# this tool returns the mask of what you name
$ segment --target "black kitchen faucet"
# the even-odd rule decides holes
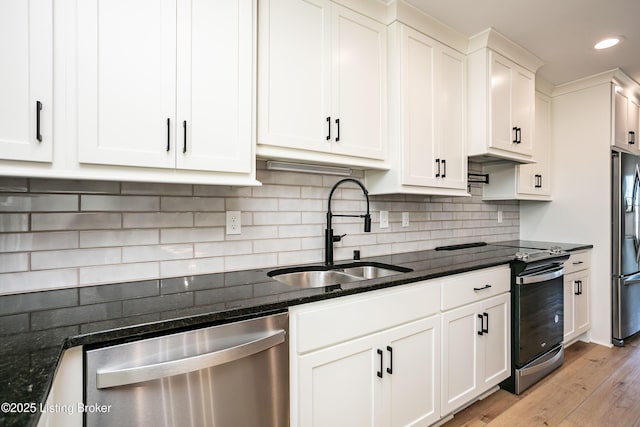
[[[371,219],[368,192],[361,182],[353,178],[345,178],[336,183],[331,190],[328,200],[327,223],[327,227],[325,230],[325,264],[328,265],[333,264],[333,243],[341,241],[341,239],[346,235],[333,235],[332,222],[332,217],[349,217],[364,218],[364,232],[371,232]],[[358,185],[362,190],[366,198],[367,207],[366,214],[362,215],[332,214],[331,209],[331,201],[334,192],[339,185],[346,182],[352,182]]]

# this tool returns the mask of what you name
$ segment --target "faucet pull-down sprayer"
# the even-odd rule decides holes
[[[370,208],[368,192],[361,182],[353,178],[345,178],[336,183],[331,190],[328,200],[327,223],[327,227],[325,230],[325,264],[328,265],[333,264],[333,243],[341,241],[345,234],[341,235],[334,235],[332,227],[332,217],[351,217],[364,218],[364,232],[371,232],[371,223]],[[338,186],[346,182],[352,182],[356,184],[361,188],[366,199],[366,214],[362,215],[334,214],[331,211],[331,202],[333,194]]]

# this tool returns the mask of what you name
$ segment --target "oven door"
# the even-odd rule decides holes
[[[516,367],[521,367],[552,348],[562,342],[564,330],[564,310],[563,279],[564,269],[562,265],[554,264],[550,266],[539,267],[529,271],[525,270],[516,277],[514,301],[515,306],[514,315],[514,326],[515,338],[517,345],[514,346],[515,355],[514,360]]]

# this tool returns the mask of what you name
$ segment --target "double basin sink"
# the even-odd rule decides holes
[[[389,276],[413,271],[412,269],[393,265],[375,262],[353,262],[349,263],[332,265],[313,265],[279,269],[270,271],[267,273],[269,277],[293,287],[304,288],[311,288],[333,286],[346,283]]]

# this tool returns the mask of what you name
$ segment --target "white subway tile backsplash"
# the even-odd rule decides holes
[[[74,195],[60,195],[38,194],[0,194],[0,211],[9,212],[53,212],[60,211],[65,212],[78,210],[78,196]]]
[[[102,248],[100,249],[81,249],[69,250],[47,251],[39,251],[31,253],[31,270],[45,270],[96,265],[117,264],[122,263],[121,248]]]
[[[173,228],[160,230],[160,242],[164,244],[171,243],[207,242],[224,240],[224,229],[221,227],[209,227],[205,228]],[[198,225],[196,220],[196,226]]]
[[[26,271],[29,269],[29,258],[27,253],[11,253],[7,254],[0,254],[0,273],[6,273]]]
[[[159,207],[159,197],[129,196],[115,196],[93,195],[83,195],[81,198],[81,211],[115,211],[119,212],[132,211],[157,211]]]
[[[55,270],[33,271],[18,273],[14,273],[0,274],[0,294],[13,294],[37,291],[58,288],[64,288],[77,286],[78,282],[78,273],[76,269],[65,269],[63,270]]]
[[[29,231],[29,214],[6,214],[0,213],[0,232],[12,232]]]
[[[192,227],[194,223],[193,218],[194,217],[192,212],[177,213],[163,212],[158,212],[154,213],[123,213],[123,228],[159,228]]]
[[[122,247],[122,261],[125,263],[129,263],[155,261],[160,261],[191,258],[194,258],[193,244],[177,244],[173,245],[160,245]]]
[[[34,213],[31,216],[31,231],[37,231],[60,230],[87,230],[110,229],[116,229],[121,228],[122,220],[122,215],[118,213]]]
[[[86,248],[93,247],[125,246],[159,244],[159,230],[155,229],[130,229],[128,230],[116,230],[94,231],[80,231],[80,247]]]
[[[0,178],[0,294],[64,287],[89,285],[289,265],[322,261],[324,257],[324,234],[328,196],[331,188],[341,177],[273,171],[266,171],[264,161],[258,161],[258,175],[263,187],[241,187],[144,183],[8,178]],[[482,202],[482,186],[475,185],[470,188],[473,195],[467,198],[406,195],[370,196],[370,209],[374,223],[372,233],[364,233],[362,218],[334,218],[334,234],[348,234],[334,249],[335,261],[352,259],[353,249],[359,249],[364,257],[427,249],[444,244],[454,244],[480,240],[491,241],[518,239],[519,233],[519,203],[510,201]],[[357,186],[349,183],[336,189],[332,201],[333,214],[363,214],[366,209],[365,197]],[[242,234],[226,236],[225,223],[227,210],[242,211]],[[379,229],[379,210],[389,211],[389,228]],[[402,212],[410,212],[410,227],[401,227]],[[497,209],[503,211],[503,223],[497,224]],[[354,171],[354,177],[362,179],[363,171]]]
[[[78,248],[78,231],[64,232],[51,232],[29,233],[8,233],[0,235],[0,253],[13,252],[28,252],[42,250],[65,249]]]

